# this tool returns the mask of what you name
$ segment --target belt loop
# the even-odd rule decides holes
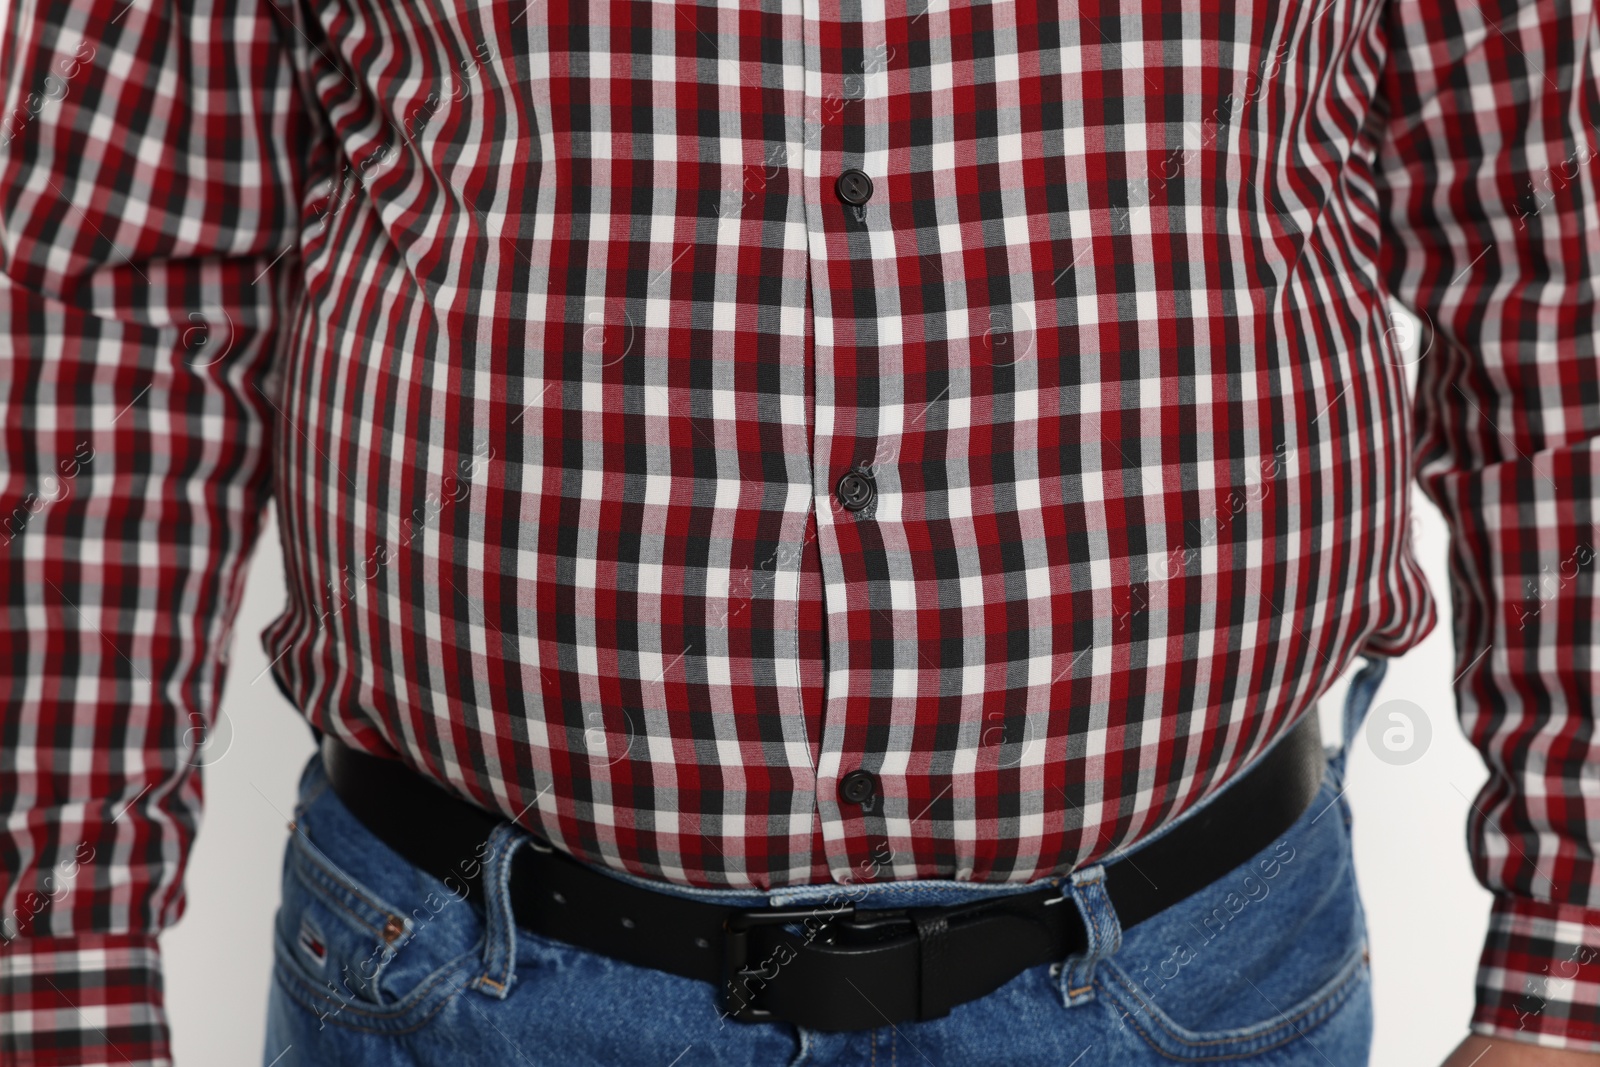
[[[1364,664],[1352,679],[1347,691],[1342,716],[1342,745],[1330,761],[1337,781],[1337,788],[1343,789],[1348,753],[1360,729],[1388,667],[1389,657],[1363,654]]]
[[[1094,972],[1099,961],[1112,955],[1120,949],[1122,932],[1120,921],[1106,892],[1104,867],[1099,864],[1073,872],[1062,894],[1074,902],[1082,918],[1088,941],[1083,952],[1068,958],[1059,968],[1060,988],[1065,1006],[1070,1007],[1092,1001]]]
[[[488,837],[480,882],[484,892],[485,929],[483,963],[485,972],[472,982],[473,987],[496,999],[506,999],[515,977],[517,928],[513,914],[509,883],[513,857],[517,849],[528,842],[528,836],[511,822],[501,822]]]

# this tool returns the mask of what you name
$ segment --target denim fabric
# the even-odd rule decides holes
[[[1364,663],[1351,680],[1342,715],[1342,748],[1329,755],[1334,776],[1341,784],[1344,779],[1348,752],[1362,726],[1376,694],[1387,672],[1389,661],[1387,657],[1367,656]]]
[[[1334,756],[1316,801],[1278,841],[1201,892],[1131,929],[1121,929],[1094,867],[1056,882],[1095,931],[1088,954],[1029,970],[986,998],[958,1006],[944,1019],[846,1034],[812,1033],[781,1024],[743,1024],[723,1019],[713,986],[607,959],[518,929],[512,922],[505,887],[511,854],[534,841],[504,826],[480,858],[488,891],[483,911],[456,898],[449,885],[414,869],[364,830],[329,790],[318,760],[308,765],[286,858],[265,1062],[280,1067],[494,1064],[570,1067],[589,1064],[693,1067],[697,1065],[880,1064],[1128,1065],[1239,1062],[1266,1067],[1353,1067],[1367,1062],[1372,1022],[1364,920],[1351,861],[1349,822]],[[1028,886],[971,886],[924,882],[855,887],[817,886],[763,896],[702,890],[691,895],[752,905],[819,902],[848,891],[860,908],[951,902],[1026,890]],[[1346,709],[1347,744],[1382,678],[1382,660],[1351,690]]]

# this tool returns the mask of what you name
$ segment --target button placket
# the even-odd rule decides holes
[[[897,486],[894,472],[878,466],[875,450],[883,408],[898,408],[903,387],[898,368],[890,370],[891,341],[871,325],[899,312],[874,260],[875,230],[889,224],[882,174],[868,175],[865,166],[881,167],[888,138],[882,110],[887,94],[887,57],[897,53],[878,37],[884,28],[873,20],[858,21],[825,5],[821,19],[844,35],[843,47],[819,48],[817,89],[829,120],[821,124],[809,186],[813,281],[817,321],[832,324],[817,334],[817,403],[828,406],[827,434],[817,434],[818,503],[831,508],[842,579],[827,582],[829,639],[835,648],[859,648],[862,610],[882,595],[866,578],[880,569],[886,546],[872,527],[885,508],[878,498],[880,476]],[[832,678],[827,695],[829,715],[820,770],[826,776],[818,800],[821,816],[838,827],[830,836],[829,865],[844,880],[881,878],[895,858],[884,833],[886,791],[896,788],[865,769],[882,759],[876,742],[847,726],[868,715],[860,667]],[[831,602],[842,595],[846,610]]]

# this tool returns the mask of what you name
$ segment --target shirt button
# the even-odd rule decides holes
[[[849,471],[840,479],[836,489],[838,498],[843,506],[850,511],[858,511],[869,505],[875,497],[875,485],[869,477],[857,471]]]
[[[851,168],[840,174],[836,183],[836,193],[843,202],[849,205],[858,206],[865,204],[871,198],[873,187],[870,177],[859,169]]]
[[[874,775],[867,771],[858,769],[843,776],[840,780],[838,790],[840,798],[848,803],[860,805],[870,801],[877,793],[877,781]]]

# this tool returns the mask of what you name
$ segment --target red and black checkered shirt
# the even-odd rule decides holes
[[[317,728],[408,764],[595,864],[684,885],[764,888],[849,878],[1027,880],[1108,857],[1205,799],[1298,719],[1358,652],[1394,656],[1419,642],[1436,618],[1407,536],[1413,476],[1451,522],[1459,711],[1492,771],[1470,830],[1477,871],[1497,899],[1478,984],[1478,1029],[1600,1051],[1600,808],[1592,652],[1600,610],[1591,558],[1600,395],[1596,278],[1600,260],[1600,23],[1592,5],[1559,0],[986,3],[973,0],[531,0],[21,0],[0,53],[0,903],[0,1058],[7,1063],[166,1063],[156,933],[177,918],[201,797],[195,748],[217,711],[233,617],[265,506],[275,500],[287,558],[288,606],[264,636],[276,679]],[[1424,321],[1414,409],[1388,303],[1393,295]],[[842,801],[838,783],[858,769],[876,776],[868,804]]]

